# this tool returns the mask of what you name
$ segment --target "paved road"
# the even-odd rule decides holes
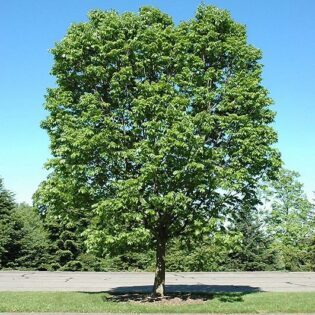
[[[30,272],[2,271],[0,274],[0,291],[87,291],[91,292],[108,291],[151,291],[154,275],[155,274],[146,272]],[[172,272],[166,274],[167,291],[195,291],[218,292],[244,292],[249,291],[253,292],[258,291],[283,292],[298,292],[315,291],[315,272],[236,272],[207,272],[179,273]]]
[[[37,313],[31,312],[29,313],[1,313],[1,315],[111,315],[115,314],[124,315],[152,315],[155,313],[102,313],[45,313],[47,312],[41,313]],[[185,315],[224,315],[226,314],[218,313],[185,313]],[[306,313],[281,313],[281,315],[306,315]],[[241,314],[235,313],[230,314],[233,315],[257,315],[257,313],[239,313]],[[259,313],[259,315],[279,315],[279,313]],[[174,315],[174,313],[156,313],[159,315]],[[315,313],[307,313],[307,315],[315,315]]]
[[[102,313],[45,313],[47,312],[41,313],[37,313],[31,312],[29,313],[1,313],[1,315],[111,315],[115,314],[124,315],[152,315],[155,313]],[[185,315],[224,315],[226,314],[220,313],[185,313]],[[281,315],[306,315],[306,313],[281,313]],[[235,313],[230,314],[233,315],[257,315],[257,313],[239,313],[241,314]],[[279,313],[259,313],[259,315],[279,315]],[[174,315],[174,313],[156,313],[159,315]],[[307,313],[307,315],[315,315],[315,313]]]

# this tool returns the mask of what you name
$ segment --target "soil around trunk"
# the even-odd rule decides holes
[[[149,294],[139,293],[128,293],[122,294],[112,295],[105,300],[115,302],[122,302],[136,304],[152,304],[171,305],[194,304],[202,304],[208,300],[213,299],[213,294],[202,294],[180,293],[171,293],[162,297],[154,296]]]

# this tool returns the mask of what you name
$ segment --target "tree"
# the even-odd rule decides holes
[[[14,210],[15,206],[13,194],[5,189],[2,178],[0,178],[0,268],[8,267],[12,255],[17,252],[16,244],[13,242],[16,238],[16,230],[17,224],[13,217]]]
[[[230,227],[231,230],[241,234],[240,245],[230,252],[226,260],[226,268],[230,270],[255,271],[273,270],[275,268],[277,255],[272,247],[272,239],[270,235],[268,235],[266,223],[266,215],[259,210],[259,204],[255,203],[251,203],[242,205],[242,208],[235,214]]]
[[[15,204],[13,194],[4,188],[2,179],[0,179],[0,268],[32,268],[34,269],[43,268],[47,257],[48,240],[38,215],[33,208],[25,204],[17,205]]]
[[[11,259],[11,267],[36,270],[45,270],[49,269],[49,249],[50,245],[47,233],[44,228],[43,223],[34,208],[24,203],[17,205],[14,211],[14,219],[18,228],[16,231],[17,237],[11,242],[17,245],[15,246],[19,249]]]
[[[56,77],[57,87],[49,89],[46,98],[46,109],[50,114],[41,126],[49,133],[53,158],[46,164],[52,173],[39,189],[36,202],[38,207],[50,208],[72,219],[80,210],[93,215],[86,233],[89,246],[104,254],[108,252],[124,252],[133,247],[144,250],[153,246],[156,252],[156,269],[153,293],[163,297],[165,290],[165,254],[167,242],[173,238],[198,236],[209,232],[213,218],[233,210],[234,205],[253,192],[257,182],[263,175],[271,176],[279,164],[279,153],[271,146],[276,140],[276,134],[270,125],[276,115],[268,108],[271,103],[267,90],[261,86],[261,52],[247,43],[245,27],[233,21],[228,13],[211,6],[200,5],[194,19],[175,25],[169,16],[154,8],[142,7],[139,14],[95,11],[90,12],[88,22],[72,25],[64,38],[51,50],[55,60],[51,73]]]
[[[82,228],[82,224],[84,224],[85,220],[84,216],[77,220],[75,224],[65,218],[59,217],[48,211],[42,218],[44,227],[47,232],[50,243],[49,249],[50,259],[48,266],[54,270],[72,271],[85,270],[99,270],[98,266],[99,263],[95,256],[86,253],[86,247],[84,244],[84,239],[81,234]]]
[[[205,236],[201,239],[187,242],[188,241],[181,242],[181,239],[173,239],[168,246],[168,260],[166,261],[168,270],[177,272],[179,271],[186,272],[197,271],[195,272],[206,271],[225,271],[229,270],[229,255],[239,249],[241,239],[241,235],[233,231],[223,230],[215,230]]]
[[[273,246],[278,253],[279,257],[279,264],[278,268],[294,271],[305,270],[312,270],[311,258],[312,252],[312,239],[315,234],[315,227],[314,222],[315,214],[313,205],[307,198],[303,189],[303,184],[299,182],[299,173],[285,169],[281,169],[276,180],[270,182],[267,187],[265,194],[269,201],[271,211],[269,219],[269,232],[274,239]]]

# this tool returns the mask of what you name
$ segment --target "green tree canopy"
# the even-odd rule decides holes
[[[43,225],[47,233],[50,245],[49,250],[50,257],[49,266],[52,270],[61,270],[63,271],[68,270],[72,271],[87,270],[99,270],[99,261],[94,255],[86,253],[86,247],[84,243],[84,239],[81,234],[84,229],[87,225],[87,220],[83,212],[81,216],[79,212],[78,214],[79,218],[75,220],[69,220],[64,216],[60,216],[50,210],[43,214],[42,216]]]
[[[25,204],[15,205],[13,194],[4,188],[2,179],[0,177],[0,269],[4,268],[45,269],[47,261],[48,247],[49,246],[47,236],[39,217],[33,208]]]
[[[233,211],[233,205],[252,195],[259,179],[264,175],[270,176],[279,164],[279,153],[271,146],[278,139],[271,125],[275,114],[268,108],[271,103],[267,90],[261,85],[261,52],[247,43],[245,27],[233,21],[228,12],[201,4],[192,20],[175,25],[170,17],[157,9],[143,6],[138,13],[126,13],[91,11],[87,23],[72,24],[65,37],[51,50],[55,60],[52,72],[57,81],[57,87],[49,89],[46,98],[46,108],[50,115],[41,125],[49,134],[53,158],[46,164],[52,173],[41,186],[36,196],[36,204],[43,211],[50,209],[61,212],[69,218],[76,218],[82,211],[93,218],[87,233],[89,245],[102,253],[124,251],[132,246],[155,246],[157,265],[154,289],[154,294],[163,295],[165,282],[165,246],[172,237],[199,235],[208,232],[214,224],[213,219],[227,211]]]
[[[16,223],[16,238],[12,242],[18,249],[13,258],[12,256],[10,265],[15,268],[45,270],[50,269],[49,262],[50,262],[49,247],[50,245],[47,232],[44,227],[39,215],[34,208],[24,203],[22,203],[15,208],[13,217]]]
[[[276,180],[270,182],[265,192],[265,196],[270,205],[271,211],[268,224],[270,234],[274,239],[273,246],[278,253],[278,268],[294,271],[305,270],[314,270],[315,266],[315,262],[313,256],[313,245],[312,243],[315,238],[315,226],[314,222],[315,216],[314,206],[308,199],[303,189],[303,185],[299,180],[300,175],[296,172],[285,169],[281,169]]]
[[[0,268],[7,267],[9,263],[14,252],[16,252],[16,247],[14,243],[14,239],[16,238],[16,223],[13,217],[15,205],[14,200],[13,194],[6,189],[5,189],[2,178],[0,178]]]
[[[225,261],[225,268],[232,270],[256,271],[273,270],[275,269],[277,256],[275,251],[272,246],[272,237],[268,232],[266,217],[266,213],[261,213],[258,203],[250,204],[243,204],[241,208],[234,217],[229,228],[231,230],[241,234],[240,244],[231,251]]]

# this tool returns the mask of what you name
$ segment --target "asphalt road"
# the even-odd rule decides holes
[[[9,313],[5,312],[7,313],[1,313],[1,315],[62,315],[60,314],[67,315],[112,315],[116,313],[46,313],[48,312],[40,313],[36,313],[32,312],[28,313]],[[185,315],[225,315],[221,313],[217,314],[213,313],[185,313]],[[153,313],[117,313],[115,314],[124,315],[152,315]],[[305,313],[281,313],[281,315],[306,315]],[[242,313],[238,314],[236,313],[231,314],[234,315],[257,315],[257,313]],[[279,315],[279,313],[258,313],[261,315]],[[174,313],[156,313],[159,315],[174,315]],[[315,313],[307,313],[307,315],[311,315],[315,315]]]
[[[29,313],[1,313],[1,315],[62,315],[112,315],[116,313],[46,313],[48,312],[41,313],[37,313],[31,312]],[[225,315],[221,313],[217,314],[213,313],[185,313],[185,315]],[[153,313],[117,313],[115,314],[124,315],[152,315]],[[305,313],[281,313],[281,315],[306,315]],[[257,313],[242,313],[238,314],[236,313],[231,314],[234,315],[257,315]],[[279,313],[258,313],[261,315],[279,315]],[[156,313],[159,315],[174,315],[174,313]],[[315,313],[307,313],[307,315],[311,315],[315,315]]]
[[[125,291],[151,291],[154,275],[153,273],[143,272],[45,272],[34,272],[2,271],[0,274],[0,291],[84,291],[89,292],[112,291],[116,292]],[[258,291],[281,292],[298,292],[315,291],[315,272],[204,272],[193,272],[189,273],[171,272],[166,275],[167,291],[174,291],[233,292],[253,292]]]

